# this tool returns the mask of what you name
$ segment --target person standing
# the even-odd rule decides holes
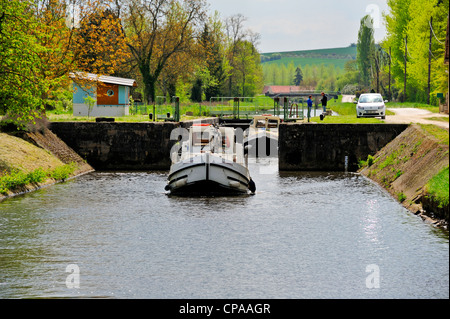
[[[327,102],[327,97],[324,92],[321,93],[322,97],[321,101],[322,103],[323,110],[324,114],[326,112]]]
[[[313,106],[312,95],[309,95],[309,97],[307,101],[308,112],[307,116],[308,118],[308,122],[310,121],[312,106]]]

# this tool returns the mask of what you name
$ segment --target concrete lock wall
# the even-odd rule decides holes
[[[405,124],[281,124],[279,131],[279,170],[284,171],[309,171],[353,171],[357,171],[359,160],[366,160],[369,155],[373,155],[391,141],[409,126]]]
[[[170,150],[176,142],[176,137],[170,133],[177,128],[188,128],[196,121],[189,121],[180,123],[168,122],[152,122],[134,123],[112,122],[52,122],[49,128],[54,133],[92,166],[95,170],[168,170],[171,164],[170,155]],[[216,123],[216,119],[202,120],[202,123]]]

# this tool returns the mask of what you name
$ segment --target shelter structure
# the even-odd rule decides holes
[[[92,74],[93,73],[72,73],[70,75],[73,81],[73,116],[106,116],[117,117],[129,115],[130,103],[129,99],[130,95],[130,89],[137,86],[136,80],[132,79]]]

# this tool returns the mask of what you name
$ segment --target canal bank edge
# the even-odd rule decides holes
[[[10,134],[0,132],[3,136],[3,140],[0,143],[0,147],[8,147],[9,157],[18,159],[18,161],[27,157],[31,158],[32,164],[24,162],[20,164],[18,163],[7,163],[9,161],[0,159],[0,169],[8,171],[15,169],[19,169],[25,173],[31,173],[32,169],[41,168],[48,170],[55,169],[64,165],[70,165],[75,164],[73,171],[68,178],[61,180],[52,178],[48,178],[40,183],[32,183],[20,186],[10,192],[6,195],[0,193],[0,201],[12,197],[37,190],[46,187],[86,174],[95,170],[91,166],[52,132],[48,128],[40,129],[32,132],[16,131]],[[6,138],[10,143],[6,145]]]
[[[386,190],[406,208],[427,222],[446,229],[448,228],[449,208],[448,202],[445,206],[430,199],[426,186],[431,179],[449,165],[449,146],[424,130],[420,125],[412,124],[404,131],[374,155],[368,157],[366,161],[362,161],[363,166],[358,172],[374,181]]]

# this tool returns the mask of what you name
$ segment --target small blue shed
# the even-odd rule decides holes
[[[130,88],[137,86],[136,81],[132,79],[92,74],[92,73],[73,73],[70,75],[73,80],[73,116],[106,116],[117,117],[129,115],[129,104]],[[91,97],[95,103],[90,111],[86,102],[86,97]]]

